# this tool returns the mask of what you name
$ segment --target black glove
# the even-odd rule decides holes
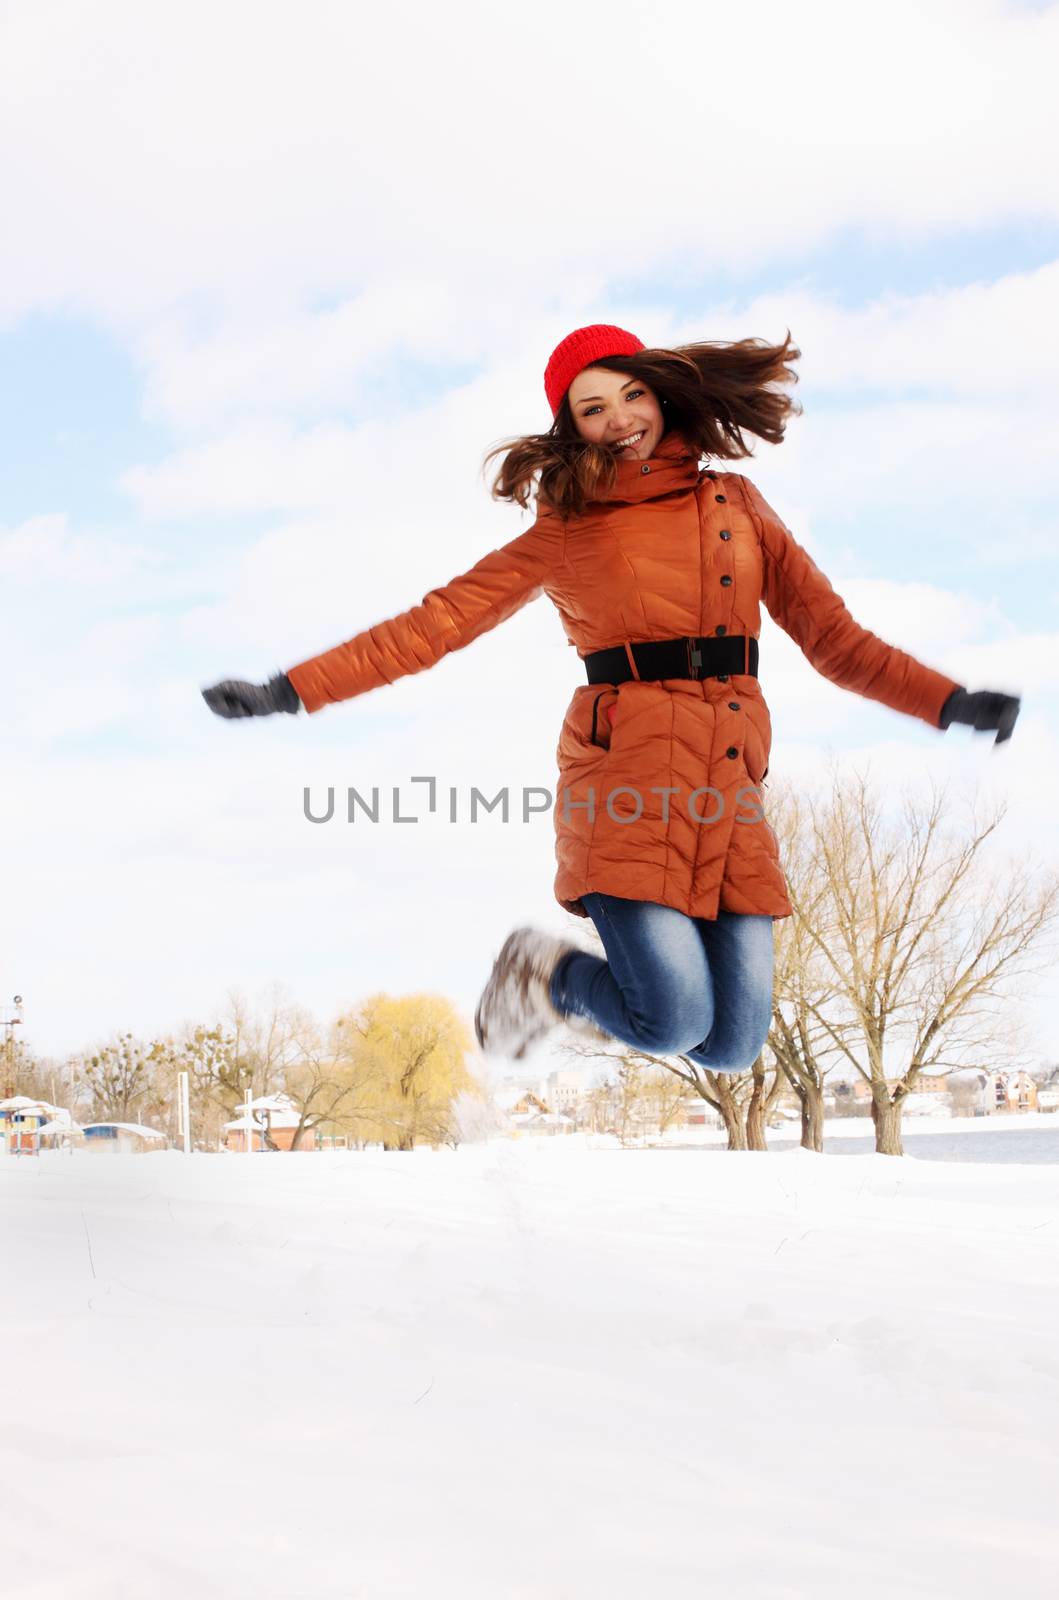
[[[225,680],[201,691],[207,704],[216,714],[228,718],[268,715],[277,712],[297,713],[301,708],[301,702],[293,685],[284,672],[274,676],[263,686],[239,680]]]
[[[968,724],[978,731],[997,731],[995,745],[1010,739],[1021,704],[1021,698],[994,691],[969,692],[961,687],[951,692],[942,709],[939,720],[939,727],[946,730],[952,722]]]

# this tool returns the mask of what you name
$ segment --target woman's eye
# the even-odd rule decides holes
[[[634,389],[625,398],[630,399],[643,394],[644,390]],[[591,416],[595,411],[599,409],[598,406],[592,406],[583,414],[586,418]]]

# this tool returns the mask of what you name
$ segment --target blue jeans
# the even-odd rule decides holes
[[[773,918],[769,915],[718,913],[716,920],[689,917],[673,907],[587,892],[581,899],[599,933],[607,960],[579,950],[563,955],[552,974],[550,995],[558,1010],[586,1016],[614,1038],[654,1056],[678,1055],[718,1073],[747,1071],[762,1050],[771,1022],[773,978]]]

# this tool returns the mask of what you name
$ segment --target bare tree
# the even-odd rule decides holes
[[[101,1120],[128,1121],[163,1117],[165,1106],[153,1078],[152,1065],[155,1059],[156,1046],[137,1039],[130,1031],[117,1036],[79,1060],[75,1069],[75,1078],[79,1088],[88,1098],[92,1115]]]
[[[196,1144],[214,1146],[220,1136],[222,1122],[233,1115],[245,1095],[248,1073],[239,1053],[239,1037],[219,1023],[207,1024],[187,1024],[175,1035],[168,1035],[154,1043],[150,1056],[158,1098],[165,1105],[172,1135],[176,1132],[176,1086],[179,1072],[187,1072],[191,1121]]]
[[[249,1090],[257,1096],[270,1094],[282,1086],[284,1069],[295,1057],[295,1033],[303,1014],[286,1002],[282,985],[272,984],[262,1011],[256,1014],[238,989],[230,990],[220,1014],[210,1022],[186,1021],[175,1032],[158,1039],[151,1047],[150,1058],[155,1097],[175,1136],[177,1118],[176,1089],[179,1072],[188,1073],[191,1118],[196,1144],[214,1147],[220,1138],[223,1122],[238,1114]]]
[[[218,1026],[231,1040],[230,1070],[223,1082],[218,1082],[228,1106],[234,1109],[250,1089],[255,1097],[267,1096],[284,1089],[286,1071],[299,1057],[299,1036],[304,1031],[307,1020],[305,1012],[290,1001],[286,987],[277,980],[267,988],[261,1011],[254,1011],[239,989],[230,989]]]
[[[1044,945],[1059,912],[1059,875],[1021,859],[993,867],[984,851],[1007,811],[1001,802],[980,819],[976,800],[965,825],[955,825],[947,787],[932,786],[925,799],[905,790],[897,815],[888,815],[868,775],[857,773],[844,779],[833,774],[830,794],[823,803],[806,802],[806,815],[821,879],[796,909],[800,927],[819,956],[827,981],[817,994],[807,989],[802,1001],[828,1042],[870,1086],[877,1152],[901,1155],[901,1112],[922,1071],[945,1072],[964,1065],[975,1054],[1018,1059],[1021,1037],[1014,983],[1051,965],[1055,953]]]
[[[284,1089],[298,1111],[300,1119],[292,1139],[291,1149],[299,1149],[306,1134],[325,1127],[354,1127],[365,1119],[372,1119],[380,1100],[384,1079],[377,1056],[364,1045],[357,1017],[339,1017],[328,1029],[320,1028],[306,1012],[293,1021],[294,1059],[286,1066],[283,1077]]]
[[[792,915],[774,924],[775,962],[772,1015],[768,1047],[800,1105],[802,1147],[818,1152],[823,1150],[824,1095],[827,1073],[846,1057],[834,1041],[842,1029],[840,1014],[843,989],[821,947],[832,946],[834,909],[827,871],[822,870],[807,809],[800,795],[781,788],[770,809],[771,824],[779,839]],[[850,1015],[846,1027],[850,1043],[856,1036],[856,1022]]]

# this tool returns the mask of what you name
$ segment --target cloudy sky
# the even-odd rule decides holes
[[[263,678],[404,609],[528,527],[532,515],[489,499],[481,462],[492,444],[550,423],[541,379],[548,352],[572,327],[614,321],[657,347],[701,338],[796,337],[804,415],[743,466],[865,625],[963,683],[1024,694],[1018,729],[1006,747],[959,727],[944,735],[827,684],[765,616],[761,673],[776,732],[771,776],[812,783],[830,750],[892,779],[951,781],[955,795],[1008,803],[1002,849],[1059,863],[1056,370],[1059,365],[1059,130],[1053,90],[1059,6],[996,0],[898,0],[876,11],[837,3],[535,5],[519,10],[463,0],[444,6],[221,0],[142,4],[0,3],[0,111],[4,245],[0,261],[0,525],[5,757],[0,1001],[26,996],[25,1040],[43,1053],[71,1051],[122,1027],[147,1034],[212,1014],[233,987],[254,999],[276,980],[323,1016],[375,988],[446,992],[470,1015],[500,940],[519,921],[565,932],[573,923],[553,900],[553,821],[465,820],[470,787],[554,785],[557,730],[581,671],[546,598],[434,669],[315,715],[232,723],[211,716],[198,691],[223,676]],[[458,790],[461,822],[308,824],[301,815],[304,785],[401,789],[404,813],[425,812],[413,774]],[[1025,1001],[1032,1046],[1053,1055],[1046,986]]]

